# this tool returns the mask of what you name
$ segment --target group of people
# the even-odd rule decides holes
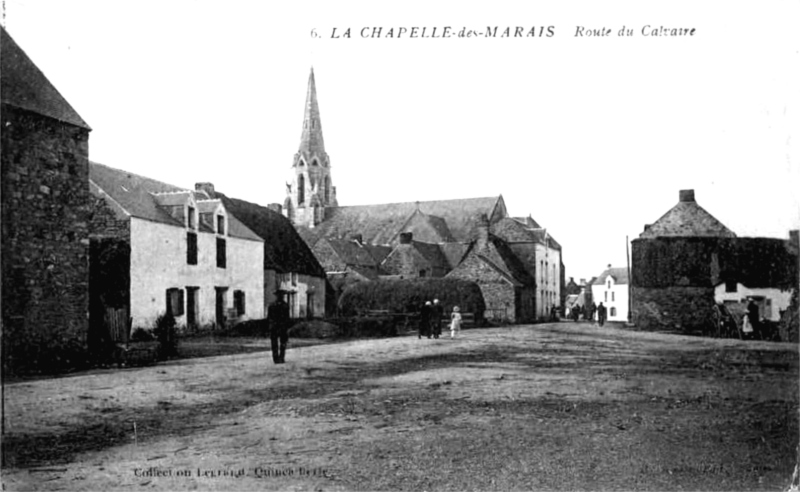
[[[442,330],[442,322],[444,314],[444,310],[438,299],[431,301],[426,301],[420,310],[418,338],[420,339],[424,336],[431,338],[437,339],[441,336]],[[451,338],[455,338],[460,332],[461,324],[462,320],[459,307],[454,305],[450,318],[450,326]]]
[[[607,319],[607,309],[601,301],[599,305],[593,302],[591,306],[575,305],[570,309],[569,317],[576,322],[582,319],[588,321],[595,321],[595,315],[597,316],[596,321],[599,326],[603,326]]]

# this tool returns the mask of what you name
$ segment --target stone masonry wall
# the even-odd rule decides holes
[[[631,286],[632,302],[632,321],[638,328],[646,330],[676,330],[688,333],[700,333],[709,321],[714,305],[714,289],[710,287],[698,287],[678,286],[659,288],[652,288]]]
[[[31,369],[51,371],[84,363],[87,356],[89,277],[88,247],[89,243],[88,209],[90,204],[88,178],[88,130],[70,125],[13,107],[2,105],[2,247],[3,361],[6,369],[12,371]]]

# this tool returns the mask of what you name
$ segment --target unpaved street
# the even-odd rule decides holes
[[[421,340],[410,336],[296,348],[289,351],[286,365],[273,365],[267,352],[180,361],[146,368],[125,369],[5,385],[4,490],[512,490],[526,489],[657,490],[785,490],[792,475],[798,438],[798,350],[794,344],[704,339],[565,323],[463,331],[461,339]]]

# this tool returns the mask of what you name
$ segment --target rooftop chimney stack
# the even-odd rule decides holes
[[[695,202],[695,198],[694,191],[693,189],[689,190],[680,190],[679,195],[679,201],[682,202]]]
[[[211,199],[216,198],[215,191],[213,183],[209,182],[201,182],[195,184],[195,191],[203,191],[207,193]]]
[[[478,218],[477,231],[477,251],[482,251],[487,247],[488,243],[488,238],[489,222],[488,218],[485,214],[481,214]]]

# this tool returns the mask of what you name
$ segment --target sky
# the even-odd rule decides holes
[[[799,1],[541,2],[286,2],[186,0],[2,0],[3,23],[10,34],[91,127],[90,160],[190,189],[197,182],[211,182],[226,195],[262,204],[283,203],[293,157],[299,146],[308,76],[314,67],[324,137],[340,206],[502,195],[511,216],[531,216],[561,243],[567,278],[592,278],[609,265],[626,266],[626,244],[678,202],[679,189],[694,189],[698,203],[740,236],[788,237],[788,230],[800,228],[800,31],[793,25],[800,16]],[[644,36],[644,26],[693,29],[694,36]],[[500,37],[506,28],[536,33],[544,36]],[[483,33],[497,26],[497,37],[457,35],[463,29]],[[618,36],[622,28],[633,30],[631,36]],[[447,26],[452,37],[440,37]]]

